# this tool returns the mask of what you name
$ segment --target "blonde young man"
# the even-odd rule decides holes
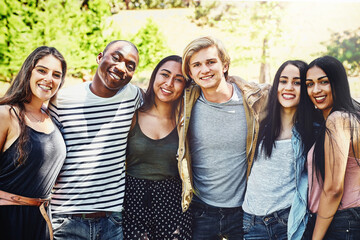
[[[179,164],[179,170],[183,183],[183,195],[182,204],[184,212],[190,206],[194,216],[193,227],[193,239],[199,240],[204,239],[208,240],[224,238],[237,240],[243,238],[242,222],[243,214],[242,206],[246,184],[246,179],[252,164],[259,125],[261,108],[265,103],[269,86],[260,86],[254,83],[249,83],[237,77],[230,77],[227,82],[230,58],[222,43],[213,37],[202,37],[192,41],[184,50],[183,59],[183,74],[196,83],[185,90],[184,98],[185,104],[184,121],[180,127],[178,156]],[[196,194],[192,200],[193,192]]]

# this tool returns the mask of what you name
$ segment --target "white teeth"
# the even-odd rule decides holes
[[[316,97],[314,98],[318,101],[321,101],[325,99],[325,96],[321,96],[323,97]]]
[[[294,95],[290,94],[283,94],[283,96],[282,94],[283,98],[288,99],[293,99],[296,97]]]
[[[46,90],[51,90],[52,88],[48,86],[38,84],[40,85],[38,85],[41,89]]]
[[[205,76],[207,77],[203,77],[200,79],[205,80],[206,80],[212,77],[213,76]]]
[[[170,91],[162,88],[162,92],[163,91],[166,93],[173,93]]]
[[[111,76],[117,80],[120,80],[120,77],[114,74],[115,73],[110,73]]]

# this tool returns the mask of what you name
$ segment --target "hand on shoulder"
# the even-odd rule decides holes
[[[271,86],[270,84],[266,83],[261,83],[249,82],[247,81],[241,77],[237,76],[228,76],[227,79],[228,82],[232,83],[236,83],[237,85],[244,86],[258,87],[259,88],[264,92],[266,91],[266,92],[270,90]]]

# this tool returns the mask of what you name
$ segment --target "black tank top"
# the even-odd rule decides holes
[[[62,136],[56,125],[52,132],[48,134],[37,131],[27,126],[27,131],[29,135],[29,141],[26,146],[29,154],[24,164],[18,167],[15,163],[18,156],[17,149],[18,139],[4,152],[0,154],[0,190],[31,198],[45,198],[49,196],[66,157],[66,147]],[[45,220],[41,215],[38,207],[34,206],[0,206],[0,238],[10,240],[15,239],[40,240],[44,239],[48,240],[49,236]]]
[[[48,197],[51,191],[66,157],[66,147],[62,135],[58,129],[54,124],[54,130],[48,134],[37,131],[28,126],[26,126],[29,136],[29,140],[26,148],[29,154],[24,164],[18,167],[14,164],[18,156],[17,149],[18,139],[3,153],[0,156],[0,189],[4,191],[28,197],[39,198]]]

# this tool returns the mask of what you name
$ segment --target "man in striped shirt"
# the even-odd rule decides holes
[[[53,191],[51,206],[53,217],[54,239],[123,239],[121,226],[122,218],[121,214],[125,188],[125,165],[127,138],[134,112],[143,103],[139,88],[129,83],[135,71],[139,59],[137,47],[129,41],[117,40],[108,44],[104,51],[98,54],[97,59],[98,67],[92,82],[86,82],[79,85],[63,89],[49,105],[50,113],[61,123],[62,131],[67,148],[67,156]]]

